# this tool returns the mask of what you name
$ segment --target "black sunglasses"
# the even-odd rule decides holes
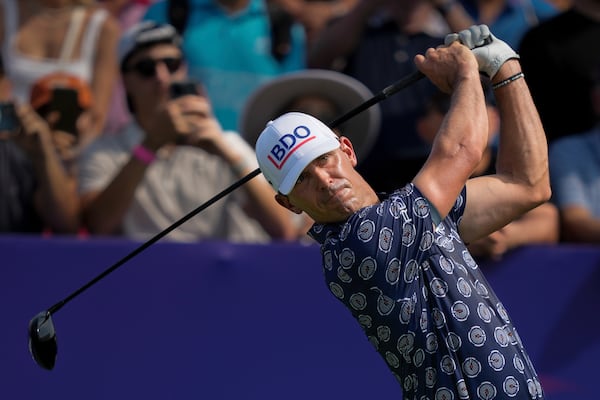
[[[140,60],[134,64],[124,68],[122,72],[129,72],[134,71],[144,78],[153,78],[156,74],[156,65],[159,63],[163,63],[166,67],[169,73],[172,74],[179,70],[183,62],[182,58],[176,57],[166,57],[157,59],[147,58]]]

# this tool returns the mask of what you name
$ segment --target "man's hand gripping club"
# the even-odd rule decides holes
[[[490,79],[494,77],[502,65],[509,59],[519,59],[518,54],[507,44],[503,41],[495,37],[490,31],[487,25],[474,25],[457,33],[448,34],[445,38],[445,45],[450,45],[453,41],[458,41],[470,49],[471,49],[477,60],[479,67],[479,71],[487,75]]]

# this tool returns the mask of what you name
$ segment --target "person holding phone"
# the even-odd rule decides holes
[[[11,102],[5,102],[1,104],[0,133],[0,186],[4,189],[0,190],[0,232],[38,233],[49,232],[56,234],[74,234],[78,232],[79,224],[79,199],[77,194],[76,175],[73,168],[72,149],[75,143],[75,137],[66,133],[52,130],[46,120],[36,113],[29,104],[15,105]]]
[[[92,0],[0,0],[0,40],[5,72],[2,78],[10,83],[13,97],[21,103],[30,102],[29,95],[35,82],[44,76],[58,72],[68,74],[81,80],[89,85],[94,99],[94,105],[85,111],[78,122],[80,134],[78,146],[83,147],[103,131],[110,103],[111,94],[117,77],[116,47],[120,32],[117,20]]]
[[[82,115],[91,108],[93,104],[92,99],[93,95],[89,86],[83,81],[71,75],[59,72],[44,76],[33,84],[29,98],[31,104],[38,114],[39,114],[49,122],[52,129],[70,134],[75,137],[78,142],[83,132],[79,120]]]
[[[102,136],[84,151],[79,161],[80,184],[79,188],[83,209],[84,220],[90,233],[98,235],[123,235],[138,240],[148,239],[257,167],[254,150],[238,133],[224,131],[212,112],[209,100],[204,96],[200,85],[178,84],[189,79],[180,46],[181,40],[174,27],[147,21],[135,25],[123,34],[119,46],[119,60],[128,106],[132,114],[132,122],[116,135]],[[242,242],[265,242],[274,239],[293,239],[295,232],[293,218],[277,205],[273,197],[275,193],[263,177],[258,176],[247,183],[243,190],[214,204],[199,218],[192,219],[168,235],[167,240],[192,241],[207,239],[218,239]]]

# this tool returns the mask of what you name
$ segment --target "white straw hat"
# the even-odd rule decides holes
[[[268,81],[253,92],[246,102],[239,123],[240,134],[253,146],[267,123],[287,111],[303,111],[305,110],[282,109],[298,97],[305,95],[315,95],[329,100],[335,105],[339,113],[338,117],[353,109],[373,97],[373,93],[363,84],[354,78],[336,71],[317,69],[308,69],[299,71],[290,72]],[[359,163],[364,160],[372,148],[379,133],[381,122],[381,112],[379,104],[375,104],[366,110],[353,117],[338,127],[342,135],[347,137],[352,141]],[[327,124],[333,121],[322,121]]]

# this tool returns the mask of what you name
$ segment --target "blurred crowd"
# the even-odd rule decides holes
[[[0,89],[0,233],[9,234],[119,236],[146,241],[257,168],[253,144],[266,122],[285,111],[303,111],[328,123],[415,70],[413,56],[441,44],[446,34],[482,23],[519,53],[523,70],[547,133],[553,199],[469,247],[475,256],[498,258],[515,247],[535,243],[600,243],[600,51],[600,0],[17,0],[0,0],[1,83]],[[356,143],[360,171],[377,191],[391,191],[410,181],[426,160],[433,139],[449,106],[449,98],[423,79],[335,128]],[[260,174],[171,232],[166,239],[189,242],[211,239],[250,243],[305,240],[310,218],[293,214],[278,205],[269,182]],[[474,175],[493,174],[499,126],[492,89],[482,76],[482,83],[488,101],[489,151]]]

